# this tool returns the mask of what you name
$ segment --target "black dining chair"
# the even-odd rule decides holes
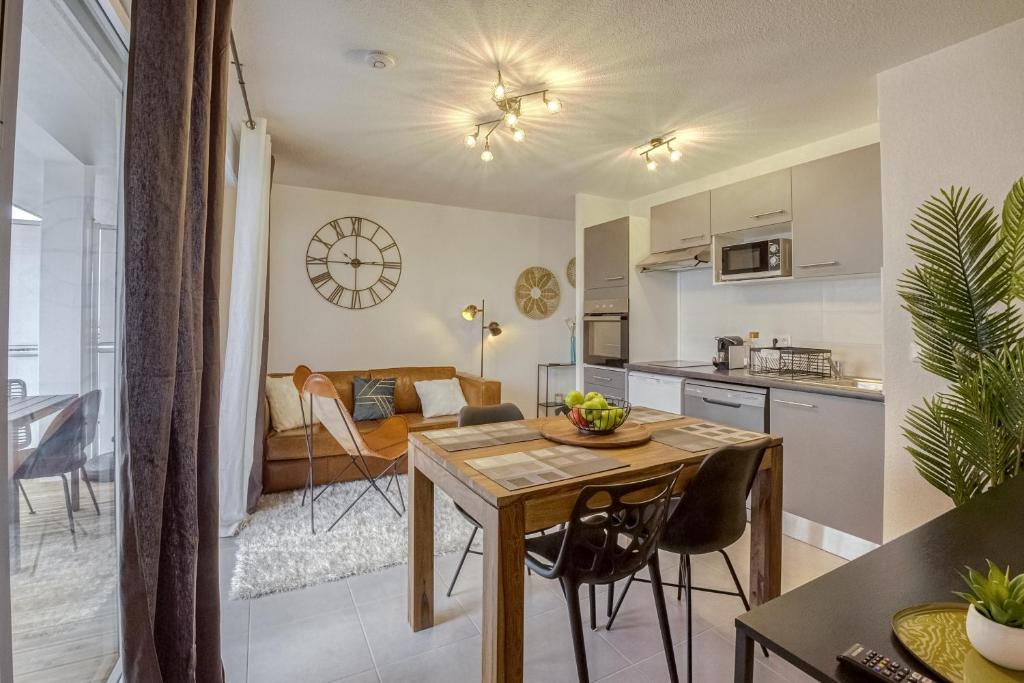
[[[514,403],[503,403],[498,405],[482,406],[466,406],[461,409],[458,418],[458,426],[463,427],[521,420],[525,418],[520,410]],[[474,550],[472,546],[477,534],[483,527],[459,505],[455,504],[456,509],[466,521],[472,525],[472,530],[449,586],[446,595],[450,597],[464,565],[466,559],[469,554],[482,555],[480,551]]]
[[[659,542],[659,549],[680,555],[679,583],[662,583],[677,588],[677,599],[681,598],[682,590],[686,593],[687,642],[687,679],[692,681],[692,590],[740,597],[746,612],[751,609],[731,561],[725,549],[739,539],[745,531],[747,521],[746,500],[771,439],[765,438],[748,443],[719,448],[708,455],[681,496],[673,500],[665,530]],[[716,552],[722,554],[736,588],[736,592],[693,586],[690,556]],[[628,579],[606,627],[610,630],[632,582],[648,580],[633,576]],[[762,646],[763,653],[768,656],[767,650]]]
[[[31,425],[24,424],[17,427],[11,434],[11,445],[12,449],[11,458],[16,461],[21,461],[20,452],[32,444]],[[24,380],[16,379],[8,379],[7,388],[7,400],[27,398],[27,386]],[[35,514],[34,510],[22,483],[18,480],[18,487],[31,514]]]
[[[101,394],[100,390],[94,390],[74,399],[52,421],[41,438],[36,448],[32,449],[13,476],[20,486],[24,480],[46,478],[59,476],[62,480],[69,526],[74,547],[77,548],[76,530],[67,475],[78,472],[86,485],[97,515],[101,515],[100,510],[85,467],[87,458],[86,449],[95,441]]]
[[[682,467],[670,473],[646,480],[621,484],[585,486],[578,496],[566,527],[556,532],[526,539],[526,563],[535,573],[545,578],[559,580],[567,601],[579,682],[588,682],[589,678],[580,609],[578,588],[582,585],[610,585],[647,567],[649,572],[670,679],[674,683],[678,680],[659,566],[658,547],[667,519],[673,486]],[[592,598],[590,602],[591,618],[594,619],[595,606]]]

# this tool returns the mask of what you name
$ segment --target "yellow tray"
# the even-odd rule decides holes
[[[893,631],[901,643],[932,671],[954,683],[1024,683],[1024,672],[1011,671],[989,662],[972,647],[967,637],[965,625],[967,610],[966,603],[927,603],[901,610],[894,615],[891,622]]]

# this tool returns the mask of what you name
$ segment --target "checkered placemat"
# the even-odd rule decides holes
[[[628,419],[639,424],[646,424],[682,418],[682,415],[641,406],[635,406],[631,408],[630,414]]]
[[[423,434],[448,452],[454,452],[484,447],[528,441],[543,438],[538,431],[520,423],[508,422],[457,428],[452,428],[429,431]]]
[[[466,460],[467,464],[508,490],[513,490],[570,479],[626,466],[623,462],[601,455],[595,451],[574,446],[562,445],[533,450]]]
[[[724,446],[747,442],[764,437],[766,434],[737,429],[732,427],[705,422],[692,424],[658,431],[652,434],[652,440],[689,452],[700,452]]]

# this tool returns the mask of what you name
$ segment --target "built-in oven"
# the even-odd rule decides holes
[[[585,364],[621,367],[628,361],[629,343],[628,299],[593,299],[584,301],[583,332],[583,360]]]
[[[774,238],[765,240],[744,243],[723,245],[719,252],[719,269],[720,279],[724,281],[792,276],[792,255],[791,240],[787,238]]]

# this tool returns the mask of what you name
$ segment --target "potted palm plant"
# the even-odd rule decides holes
[[[922,368],[948,381],[948,389],[909,409],[903,430],[917,470],[925,480],[951,498],[957,505],[1021,472],[1024,447],[1024,177],[1013,184],[999,216],[984,197],[961,187],[944,190],[921,206],[913,222],[908,245],[919,262],[904,273],[898,284],[904,307],[910,314]]]
[[[1009,567],[1004,571],[988,560],[988,574],[984,575],[968,566],[964,579],[970,589],[970,593],[960,592],[956,593],[969,603],[966,625],[967,636],[973,647],[984,657],[997,664],[1013,670],[1024,670],[1024,573],[1011,577]]]

